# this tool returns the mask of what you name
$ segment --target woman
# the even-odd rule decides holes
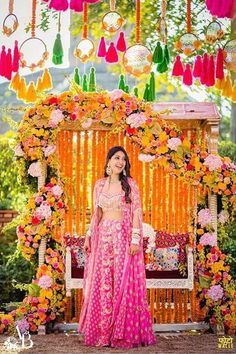
[[[142,213],[139,193],[137,185],[130,175],[130,164],[128,156],[123,147],[117,146],[110,149],[107,156],[105,167],[105,178],[98,180],[95,185],[93,198],[94,206],[94,211],[89,230],[86,235],[84,248],[88,256],[85,268],[84,281],[84,300],[79,323],[79,332],[85,333],[85,345],[91,345],[130,348],[140,345],[155,344],[155,338],[152,328],[152,324],[148,308],[146,292],[144,259],[142,249]]]

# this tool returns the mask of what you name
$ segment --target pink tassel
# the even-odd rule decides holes
[[[208,57],[207,53],[204,53],[203,58],[202,70],[201,74],[200,79],[201,84],[206,84],[207,80],[207,75],[208,61]]]
[[[207,71],[207,75],[206,86],[211,87],[209,86],[214,86],[215,84],[215,68],[214,57],[215,56],[211,55],[208,61]]]
[[[5,77],[6,73],[6,54],[5,47],[3,44],[2,49],[0,56],[0,75],[4,77]]]
[[[183,74],[183,83],[188,86],[191,86],[193,82],[192,73],[190,64],[186,64],[186,67]]]
[[[57,11],[64,11],[68,9],[69,3],[68,5],[68,0],[51,0],[50,5],[49,3],[49,8],[52,9],[56,10]]]
[[[15,44],[13,56],[12,71],[14,72],[18,72],[19,68],[19,64],[20,56],[18,46],[18,41],[15,41]]]
[[[71,0],[70,3],[70,9],[75,11],[76,12],[82,12],[83,10],[83,4],[84,0]]]
[[[125,32],[120,32],[118,40],[116,45],[116,49],[122,52],[125,52],[127,47],[126,44],[124,33]]]
[[[8,49],[8,52],[6,56],[6,62],[5,77],[9,80],[11,80],[12,76],[12,58],[11,49]]]
[[[105,57],[106,55],[106,45],[104,37],[101,37],[98,49],[97,56],[100,57]]]
[[[193,76],[196,78],[200,77],[201,76],[202,66],[202,62],[200,54],[199,56],[198,54],[195,60],[193,72]]]
[[[217,53],[216,62],[216,78],[222,80],[224,77],[224,58],[223,49],[221,48],[219,48]]]
[[[114,63],[118,62],[118,55],[115,47],[113,42],[111,42],[105,57],[106,62],[110,63]]]
[[[179,55],[176,56],[176,57],[172,71],[172,76],[183,76],[184,70],[183,63],[182,65],[181,59]]]

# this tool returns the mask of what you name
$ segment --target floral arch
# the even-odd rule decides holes
[[[111,92],[88,93],[82,92],[67,92],[57,95],[51,94],[26,111],[18,129],[15,151],[22,178],[27,180],[35,191],[27,203],[26,210],[22,213],[17,231],[20,248],[24,257],[30,261],[38,262],[36,278],[29,287],[29,294],[25,299],[23,305],[8,317],[8,324],[25,315],[31,331],[36,331],[39,325],[48,323],[64,312],[65,306],[65,293],[63,280],[64,272],[62,241],[60,227],[63,223],[66,210],[67,201],[64,189],[64,182],[59,169],[57,149],[57,137],[65,122],[73,124],[86,131],[97,127],[110,129],[110,134],[121,132],[140,148],[139,160],[146,162],[155,162],[157,166],[161,166],[170,173],[206,190],[211,194],[221,196],[226,214],[235,215],[236,169],[229,159],[208,153],[203,147],[185,136],[174,123],[169,123],[161,118],[163,112],[154,112],[151,104],[143,101],[120,90],[115,90]],[[232,285],[229,277],[223,276],[223,269],[228,275],[229,267],[224,263],[225,257],[217,247],[216,232],[216,225],[208,208],[203,207],[198,219],[197,240],[197,246],[198,256],[196,266],[202,275],[211,273],[212,279],[210,290],[206,290],[199,285],[199,295],[203,304],[208,306],[208,312],[213,319],[216,310],[225,311],[229,309],[230,315],[226,323],[227,328],[232,327],[233,320],[232,297]],[[210,255],[217,253],[216,263],[219,263],[218,268],[209,263]],[[2,316],[0,330],[4,331],[7,326]],[[214,276],[219,270],[222,274],[216,281]],[[204,235],[204,242],[200,241]],[[226,297],[228,302],[223,301]]]

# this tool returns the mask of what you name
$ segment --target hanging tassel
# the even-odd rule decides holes
[[[6,57],[6,63],[5,74],[5,78],[8,78],[6,79],[11,80],[12,76],[12,57],[11,50],[9,47]]]
[[[182,76],[183,76],[184,68],[179,55],[176,56],[176,57],[172,71],[172,76],[177,76],[175,77]]]
[[[36,90],[35,89],[34,82],[32,81],[30,81],[26,94],[25,99],[26,102],[31,103],[35,102],[37,98]]]
[[[74,71],[74,80],[77,85],[80,85],[80,81],[81,81],[79,73],[79,69],[77,68],[75,68]]]
[[[95,68],[92,67],[90,70],[89,79],[89,92],[94,92],[96,91],[96,87],[95,72]]]
[[[216,78],[221,80],[222,79],[224,78],[224,58],[223,49],[221,48],[219,48],[217,53],[216,62]]]
[[[136,87],[134,87],[134,94],[138,99],[139,94],[138,96],[138,88]]]
[[[0,56],[0,75],[4,77],[5,77],[6,73],[6,52],[5,47],[3,44],[2,49]]]
[[[21,78],[18,91],[17,92],[17,98],[21,100],[25,100],[27,91],[27,88],[25,78]]]
[[[87,78],[86,74],[83,75],[82,85],[82,89],[85,93],[86,92],[88,91]]]
[[[42,84],[43,90],[48,90],[52,89],[53,85],[52,84],[52,80],[49,70],[46,68],[43,73],[42,78]]]
[[[194,63],[193,74],[194,77],[196,78],[200,78],[202,69],[202,60],[200,55],[197,55]]]
[[[208,61],[208,54],[206,53],[204,53],[203,57],[202,66],[202,70],[201,74],[200,79],[201,84],[206,84],[207,78]]]
[[[106,55],[106,45],[104,37],[101,37],[98,48],[97,56],[100,57],[105,57]]]
[[[36,91],[40,93],[41,92],[44,90],[42,82],[42,78],[39,76],[37,79],[36,87]]]
[[[151,72],[150,76],[149,87],[149,93],[148,100],[150,101],[154,101],[155,99],[155,77],[154,72]]]
[[[157,66],[156,70],[160,73],[163,73],[167,71],[168,70],[168,66],[166,58],[164,57],[163,61],[161,62],[163,63],[158,63]]]
[[[236,102],[236,81],[235,79],[234,84],[232,88],[232,97],[231,98],[233,102]]]
[[[59,65],[63,63],[63,59],[62,61],[63,55],[63,49],[62,47],[61,36],[59,32],[56,37],[56,39],[54,43],[53,50],[53,54],[52,61],[55,65]]]
[[[118,62],[118,55],[115,47],[113,42],[111,42],[105,57],[106,62],[110,63],[114,63]]]
[[[19,68],[19,64],[20,56],[18,46],[18,41],[15,41],[15,43],[13,55],[12,70],[14,72],[18,72]]]
[[[223,88],[222,92],[222,96],[229,98],[231,97],[233,93],[232,84],[231,78],[230,75],[227,75],[225,82],[224,88]]]
[[[145,88],[143,98],[144,100],[148,101],[149,93],[149,87],[148,82],[145,86]]]
[[[83,2],[85,1],[81,0],[70,0],[70,9],[75,11],[76,12],[83,12]]]
[[[223,89],[225,85],[225,78],[221,80],[220,79],[216,79],[215,84],[215,88],[219,90],[223,90]]]
[[[125,79],[123,74],[121,74],[119,78],[118,88],[124,91],[125,89],[125,85],[126,87],[125,83]]]
[[[167,64],[171,63],[170,62],[170,56],[167,44],[166,44],[164,48],[164,57],[166,60]]]
[[[16,72],[16,73],[13,77],[10,83],[9,88],[12,90],[16,92],[17,91],[18,91],[20,83],[21,78],[19,72]]]
[[[57,11],[66,11],[68,9],[69,3],[68,5],[68,0],[51,0],[51,2],[49,4],[49,8],[52,9],[56,10]]]
[[[215,85],[215,68],[214,57],[215,56],[211,55],[208,61],[207,74],[206,86],[210,87]]]
[[[116,49],[122,52],[125,52],[127,47],[126,44],[125,38],[124,36],[124,32],[120,32],[118,40],[116,44]]]
[[[162,47],[161,48],[160,42],[157,42],[157,44],[154,51],[152,59],[152,62],[157,64],[158,63],[162,63],[164,58]]]
[[[184,71],[183,78],[183,83],[188,86],[191,86],[193,82],[191,67],[191,65],[190,64],[186,64],[186,67]]]

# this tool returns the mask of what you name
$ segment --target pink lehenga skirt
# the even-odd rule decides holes
[[[94,270],[92,276],[90,296],[87,308],[85,318],[78,331],[84,333],[85,337],[85,344],[91,346],[107,346],[123,348],[130,348],[142,345],[154,344],[156,341],[152,328],[152,324],[148,308],[146,295],[144,263],[142,254],[127,257],[129,244],[127,234],[122,226],[122,221],[106,219],[101,221],[98,227],[98,242],[95,257]],[[126,267],[129,271],[124,273]],[[138,257],[135,262],[135,257]]]

